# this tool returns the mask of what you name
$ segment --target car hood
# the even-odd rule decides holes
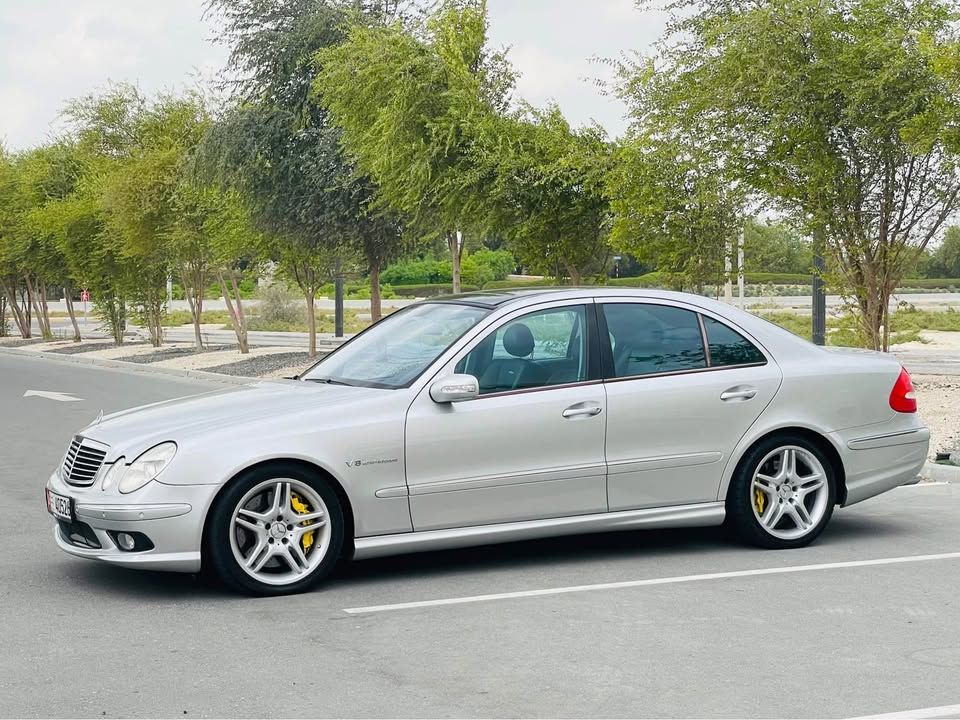
[[[310,412],[329,412],[379,393],[390,392],[377,389],[329,385],[291,380],[262,382],[253,385],[169,400],[109,414],[81,431],[82,436],[110,445],[113,456],[131,451],[140,452],[159,442],[197,436],[207,430],[223,430],[241,424]]]

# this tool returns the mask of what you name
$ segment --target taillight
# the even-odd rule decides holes
[[[917,407],[915,392],[910,376],[906,369],[902,368],[891,392],[889,400],[890,407],[896,412],[905,413],[916,413]]]

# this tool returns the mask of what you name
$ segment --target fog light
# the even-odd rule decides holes
[[[117,536],[117,541],[120,548],[126,551],[131,551],[135,548],[136,544],[134,537],[130,534],[120,532]]]

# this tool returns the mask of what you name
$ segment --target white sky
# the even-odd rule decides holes
[[[50,136],[66,100],[103,88],[108,80],[134,82],[147,92],[178,88],[212,76],[224,65],[225,49],[209,42],[213,29],[202,17],[203,0],[0,0],[0,141],[15,151],[42,143]],[[645,50],[662,33],[663,19],[654,13],[636,11],[633,0],[488,0],[493,45],[511,47],[510,58],[521,75],[517,92],[536,106],[554,98],[574,125],[596,120],[617,136],[625,127],[622,104],[601,95],[592,80],[609,77],[606,66],[591,61],[592,56],[614,57],[624,50]]]

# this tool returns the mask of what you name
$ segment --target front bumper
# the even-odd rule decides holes
[[[73,498],[76,521],[72,525],[57,520],[53,529],[56,544],[64,551],[74,556],[97,560],[124,567],[181,572],[199,572],[201,564],[201,548],[204,517],[219,486],[213,485],[165,485],[156,481],[127,496],[101,491],[98,482],[90,487],[77,487],[64,483],[55,472],[45,486],[54,492]],[[149,550],[124,551],[116,543],[115,536],[117,532],[140,533],[148,538],[153,547]]]

